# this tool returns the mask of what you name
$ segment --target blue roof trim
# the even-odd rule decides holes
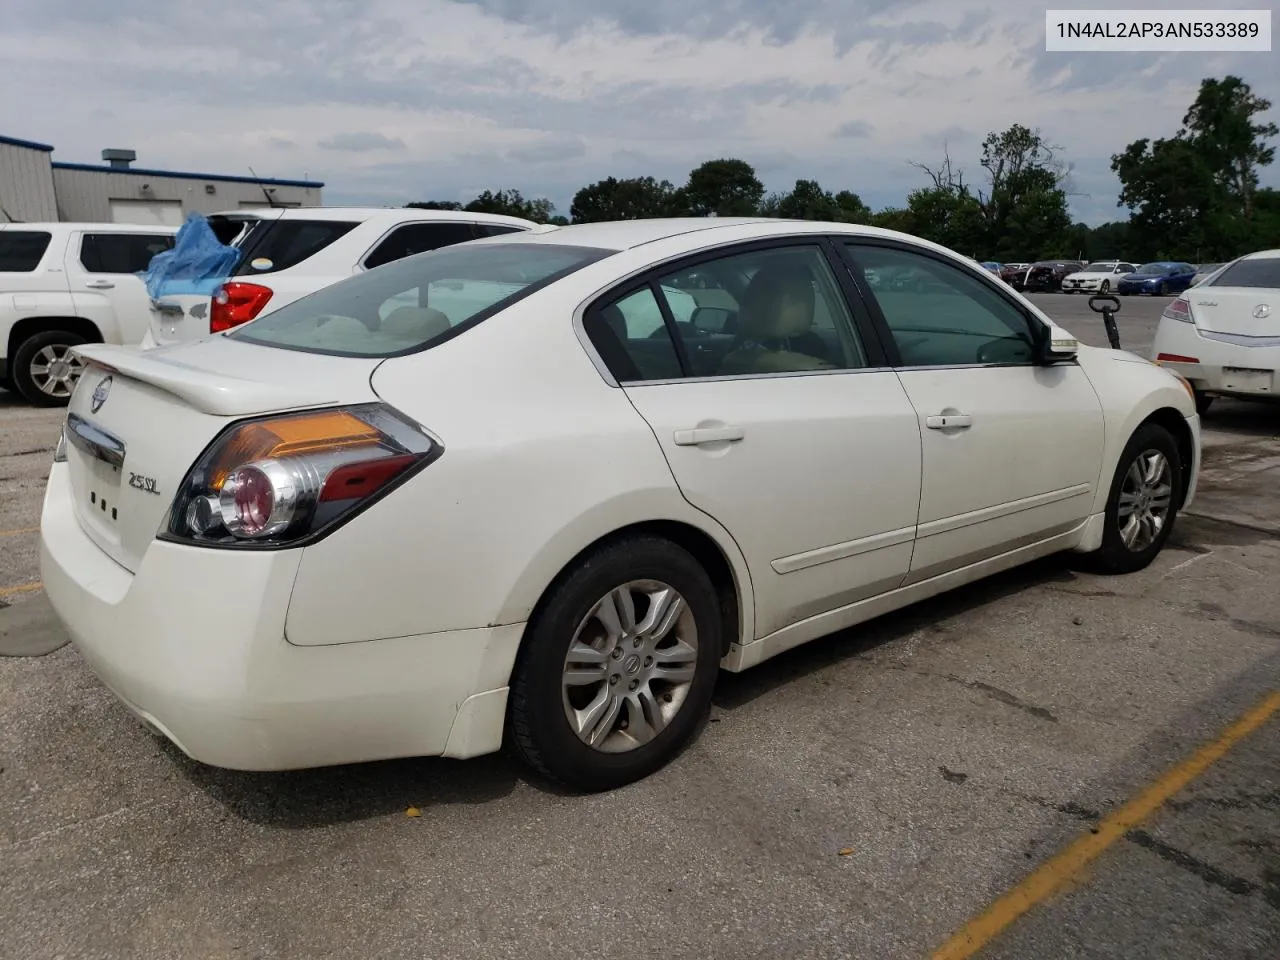
[[[53,151],[54,147],[48,144],[0,135],[0,144],[4,144],[19,147],[49,152]]]
[[[258,179],[243,176],[136,168],[113,168],[108,166],[80,163],[60,162],[54,161],[51,166],[55,169],[61,169],[123,175],[137,175],[223,182],[227,182],[310,188],[324,188],[324,182],[262,178]]]

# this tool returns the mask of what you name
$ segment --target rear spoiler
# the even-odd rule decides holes
[[[316,391],[289,387],[214,373],[167,358],[163,347],[145,351],[139,349],[109,344],[94,343],[73,346],[72,351],[87,363],[106,371],[145,383],[179,398],[202,412],[216,416],[237,417],[300,407],[319,406],[337,403],[339,398],[327,394],[321,384]]]

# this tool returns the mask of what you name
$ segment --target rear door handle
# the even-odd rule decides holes
[[[109,289],[114,287],[114,283],[112,281],[103,279],[94,279],[86,282],[86,287],[93,289]]]
[[[969,428],[972,424],[972,416],[960,414],[946,414],[926,417],[926,426],[931,429]]]
[[[742,427],[727,426],[688,429],[674,431],[674,444],[684,446],[705,444],[720,441],[738,441],[743,439],[746,434]]]

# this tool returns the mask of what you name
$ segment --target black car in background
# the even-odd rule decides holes
[[[1070,274],[1081,270],[1085,266],[1081,261],[1059,260],[1034,262],[1028,269],[1022,284],[1022,289],[1027,292],[1061,292],[1063,279]]]

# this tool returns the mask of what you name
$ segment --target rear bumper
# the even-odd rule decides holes
[[[508,678],[523,624],[318,647],[297,647],[286,640],[284,626],[301,552],[240,553],[153,542],[135,574],[116,564],[84,533],[75,514],[68,468],[59,462],[51,471],[41,520],[41,565],[46,594],[83,660],[128,709],[198,762],[240,770],[284,770],[410,756],[474,756],[500,748]]]
[[[1161,364],[1181,374],[1202,392],[1255,399],[1280,398],[1280,338],[1260,339],[1256,345],[1215,339],[1218,335],[1204,335],[1192,324],[1163,319],[1158,327],[1149,358],[1156,360],[1163,354],[1188,359],[1182,360],[1158,360]]]

